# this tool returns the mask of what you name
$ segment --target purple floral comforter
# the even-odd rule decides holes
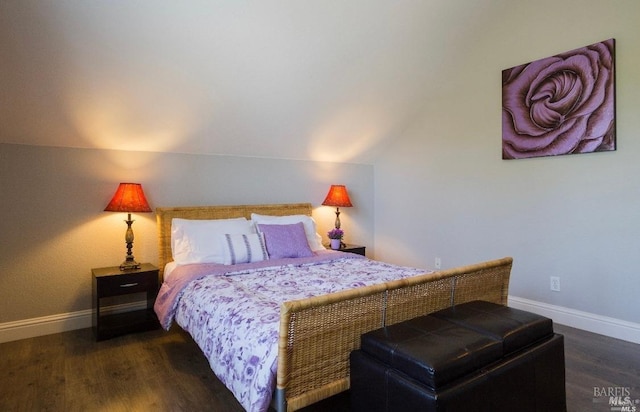
[[[191,335],[206,356],[214,373],[232,392],[247,411],[266,411],[270,403],[276,377],[280,307],[282,302],[300,299],[422,274],[425,270],[397,266],[367,259],[355,254],[339,252],[318,252],[311,258],[273,260],[256,263],[230,266],[218,265],[189,265],[178,267],[167,282],[163,283],[154,308],[164,328],[169,329],[173,320]]]

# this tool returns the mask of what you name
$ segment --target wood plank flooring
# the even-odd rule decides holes
[[[0,344],[0,411],[239,411],[243,410],[230,392],[217,380],[199,349],[189,336],[176,327],[169,332],[160,330],[128,335],[101,342],[95,342],[90,328]],[[640,399],[640,345],[629,343],[556,324],[555,330],[565,336],[567,404],[569,412],[598,411],[611,411],[608,397],[594,396],[594,388],[628,388],[632,400]],[[304,411],[349,411],[349,400],[347,392],[309,407]],[[640,404],[635,404],[636,409],[640,412]]]

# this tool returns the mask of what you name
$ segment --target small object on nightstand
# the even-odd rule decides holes
[[[351,244],[344,244],[344,246],[339,249],[339,251],[344,252],[359,254],[360,255],[365,256],[365,251],[366,247],[364,246],[357,245]]]
[[[345,244],[342,240],[344,235],[344,231],[342,229],[334,228],[327,233],[328,236],[330,241],[330,245],[331,249],[336,250],[338,250],[342,248]]]
[[[92,269],[93,285],[93,327],[95,335],[98,341],[128,333],[155,329],[159,327],[159,323],[154,311],[153,306],[159,290],[159,269],[152,264],[144,263],[139,268],[122,272],[118,266]],[[127,312],[113,313],[104,314],[100,299],[119,297],[134,293],[146,293],[146,308]]]

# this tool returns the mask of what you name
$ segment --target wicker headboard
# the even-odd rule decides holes
[[[159,244],[159,267],[161,275],[166,264],[172,261],[171,240],[171,224],[173,218],[194,219],[222,219],[242,217],[250,219],[252,213],[267,215],[282,216],[287,215],[302,214],[311,216],[312,212],[312,207],[310,203],[295,203],[291,204],[242,205],[214,206],[176,207],[160,207],[156,208],[157,221]]]

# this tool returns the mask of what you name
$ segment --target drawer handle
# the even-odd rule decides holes
[[[126,288],[136,286],[139,284],[137,283],[130,283],[126,284],[121,284],[120,287],[122,288]]]

